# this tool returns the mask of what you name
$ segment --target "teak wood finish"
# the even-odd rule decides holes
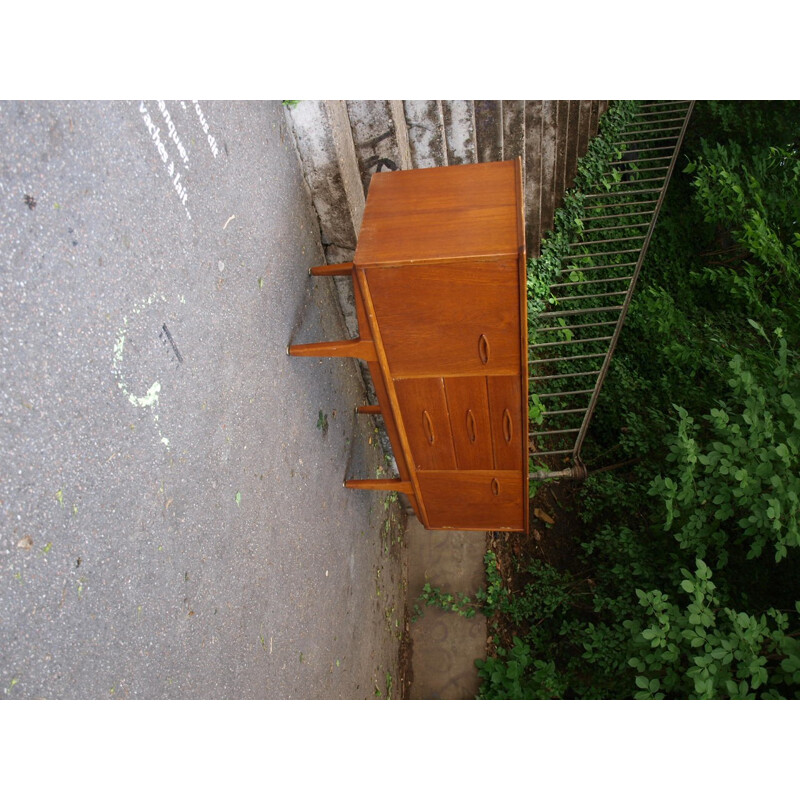
[[[420,521],[429,529],[484,530],[528,530],[527,330],[526,263],[521,161],[514,160],[374,174],[371,181],[354,262],[312,268],[311,275],[352,275],[359,334],[353,341],[292,345],[288,353],[297,356],[347,356],[366,360],[380,405],[358,407],[360,413],[382,413],[401,478],[395,480],[345,480],[346,487],[405,492]]]

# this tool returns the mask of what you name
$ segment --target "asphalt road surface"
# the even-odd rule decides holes
[[[308,267],[323,261],[317,224],[280,103],[187,102],[0,103],[0,616],[0,698],[373,698],[399,695],[398,646],[403,624],[403,566],[399,508],[383,494],[342,489],[343,476],[374,477],[385,463],[369,419],[352,414],[365,393],[355,362],[287,357],[286,344],[343,337],[330,279],[308,278]]]

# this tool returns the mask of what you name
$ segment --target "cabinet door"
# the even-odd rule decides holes
[[[465,261],[458,262],[366,268],[367,286],[375,312],[375,319],[391,373],[395,377],[428,377],[454,375],[512,375],[520,373],[520,354],[521,346],[519,276],[517,263]]]
[[[512,471],[493,471],[447,472],[438,471],[434,472],[419,472],[417,476],[429,527],[435,529],[470,530],[523,530],[525,522],[523,503],[528,502],[524,496],[524,478],[521,473]]]

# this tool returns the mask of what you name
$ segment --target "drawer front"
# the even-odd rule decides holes
[[[394,385],[401,411],[402,423],[405,429],[411,451],[411,456],[417,469],[441,470],[456,469],[456,461],[450,427],[443,379],[432,378],[430,379],[409,379],[395,380]]]
[[[444,379],[457,468],[461,470],[494,469],[494,464],[486,378],[480,377],[459,377]]]
[[[487,381],[492,440],[494,445],[495,468],[501,470],[522,470],[524,465],[524,454],[526,450],[526,431],[523,425],[523,410],[521,383],[520,378],[513,376],[489,377]]]
[[[524,481],[523,476],[520,472],[489,470],[470,472],[419,472],[417,476],[430,528],[460,530],[524,530]]]
[[[520,291],[517,262],[493,263],[464,261],[453,263],[366,268],[366,276],[377,324],[391,373],[396,377],[411,377],[459,375],[520,374],[521,329],[520,324]]]

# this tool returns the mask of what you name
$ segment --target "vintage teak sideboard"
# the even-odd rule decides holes
[[[360,337],[350,341],[291,345],[290,356],[356,357],[367,362],[380,406],[360,406],[358,412],[382,414],[400,475],[399,479],[345,480],[345,487],[404,492],[421,523],[428,529],[485,530],[528,530],[528,419],[526,263],[521,164],[516,160],[382,173],[373,175],[353,262],[312,268],[312,275],[352,275]]]

